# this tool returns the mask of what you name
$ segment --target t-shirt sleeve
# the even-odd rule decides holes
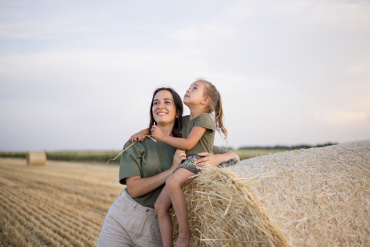
[[[209,130],[213,131],[215,130],[215,126],[214,121],[210,115],[208,114],[201,114],[196,120],[194,123],[194,127],[196,126],[205,128]]]
[[[227,149],[223,148],[217,146],[213,146],[213,153],[216,154],[222,154],[226,152],[226,150]]]
[[[143,143],[138,142],[129,147],[128,146],[132,144],[129,140],[124,146],[123,151],[126,147],[128,149],[121,155],[119,173],[119,182],[122,184],[126,184],[126,178],[131,177],[138,176],[142,176],[141,167],[141,157],[143,156],[144,152],[144,148],[142,144]]]

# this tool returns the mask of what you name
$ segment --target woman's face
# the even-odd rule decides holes
[[[174,124],[176,116],[176,109],[172,94],[168,91],[166,90],[162,90],[158,92],[157,92],[153,100],[152,113],[155,121],[158,125],[169,124]]]

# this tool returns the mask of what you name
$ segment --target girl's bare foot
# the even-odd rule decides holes
[[[179,236],[176,243],[175,247],[189,247],[190,245],[190,234],[189,236],[183,235],[184,236]]]

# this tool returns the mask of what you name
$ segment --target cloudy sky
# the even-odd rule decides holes
[[[0,150],[61,150],[120,149],[129,136],[148,125],[149,106],[152,93],[158,86],[172,86],[182,97],[191,83],[199,77],[213,82],[222,94],[229,139],[227,143],[217,136],[215,144],[235,147],[255,145],[288,145],[354,141],[370,138],[370,1],[342,0],[243,0],[239,1],[201,0],[174,1],[164,0],[140,0],[136,1],[118,0],[99,1],[45,0],[0,0]]]

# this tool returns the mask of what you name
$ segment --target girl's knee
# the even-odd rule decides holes
[[[181,187],[181,186],[178,179],[174,179],[173,176],[170,176],[166,181],[166,186],[170,189],[176,187]]]
[[[166,186],[171,190],[172,189],[176,189],[181,188],[186,185],[190,183],[193,179],[191,177],[196,174],[183,168],[181,168],[178,170],[168,178],[167,178],[166,182]]]
[[[166,213],[168,212],[169,207],[164,203],[160,200],[157,200],[154,205],[154,208],[157,213],[157,214]]]

